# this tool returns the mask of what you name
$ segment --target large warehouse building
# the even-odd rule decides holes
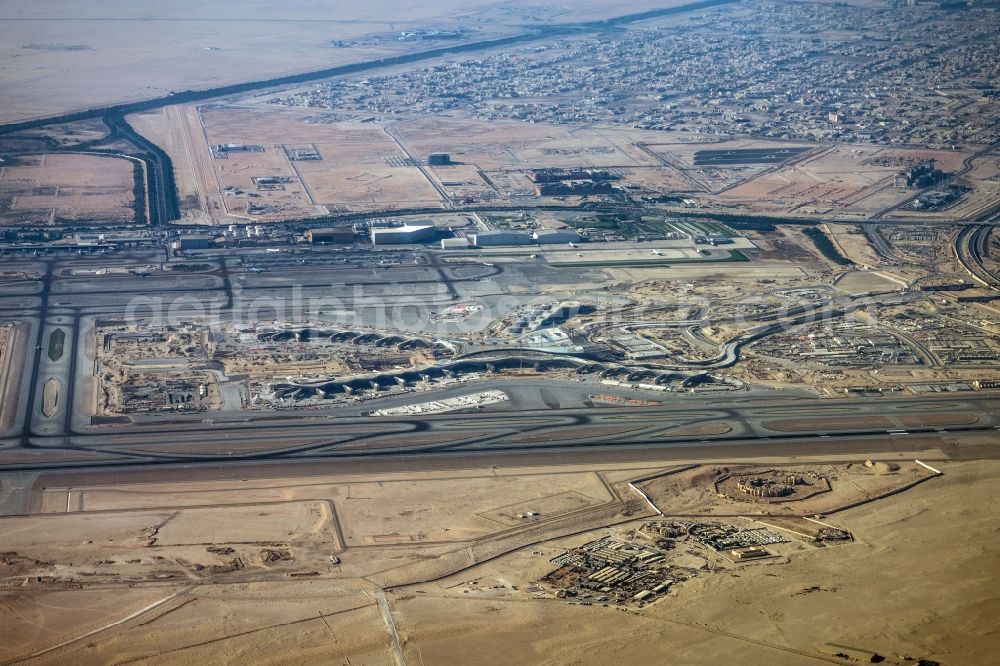
[[[204,234],[186,234],[180,236],[175,243],[175,247],[181,250],[204,249],[210,249],[218,246],[218,242],[215,236]]]
[[[480,247],[489,247],[518,246],[531,244],[533,239],[529,234],[522,232],[497,230],[499,231],[492,231],[484,232],[473,235],[473,245]]]
[[[446,250],[449,249],[465,249],[469,248],[469,239],[463,237],[461,238],[455,237],[457,238],[450,238],[442,239],[441,244],[441,248]]]
[[[317,228],[311,229],[307,232],[306,236],[312,244],[336,244],[340,245],[353,244],[355,236],[354,231],[351,227],[329,227],[325,228]]]
[[[540,244],[562,244],[579,242],[581,239],[579,233],[572,229],[544,229],[535,232],[534,237],[535,241]]]
[[[437,229],[431,224],[405,224],[394,226],[373,226],[371,230],[371,237],[374,245],[392,245],[416,243],[432,239],[435,235]]]

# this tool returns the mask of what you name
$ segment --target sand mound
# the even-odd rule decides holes
[[[899,466],[895,464],[879,461],[872,465],[873,472],[877,475],[884,475],[891,474],[899,470]]]

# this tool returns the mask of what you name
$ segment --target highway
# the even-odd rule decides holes
[[[955,251],[957,259],[964,269],[978,284],[989,289],[1000,290],[1000,276],[988,267],[985,259],[988,255],[990,239],[994,228],[992,225],[980,225],[963,228],[955,238]]]
[[[890,261],[900,262],[901,260],[895,253],[889,244],[880,232],[876,224],[861,224],[860,226],[867,239],[879,256]]]

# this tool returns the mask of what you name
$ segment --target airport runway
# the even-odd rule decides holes
[[[57,438],[31,437],[33,450],[46,449],[46,460],[12,462],[2,468],[9,471],[40,471],[126,467],[131,469],[183,465],[216,466],[233,464],[323,461],[389,457],[405,459],[427,455],[448,455],[471,459],[485,454],[561,452],[565,454],[588,449],[615,452],[646,450],[664,453],[683,448],[688,457],[730,446],[782,455],[805,444],[832,451],[866,442],[878,446],[907,446],[907,441],[983,434],[1000,442],[1000,398],[971,395],[937,398],[901,398],[779,401],[751,400],[748,404],[701,401],[666,407],[603,408],[484,413],[457,413],[406,419],[305,417],[301,415],[223,424],[178,421],[168,425],[97,429],[90,433]],[[59,460],[67,454],[100,453],[104,458],[92,460]],[[16,442],[7,442],[6,454],[17,452]]]

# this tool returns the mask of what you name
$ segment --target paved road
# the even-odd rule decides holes
[[[397,666],[405,666],[405,660],[394,620],[392,616],[388,601],[382,589],[378,589],[374,592],[385,623],[390,633],[393,652]]]

